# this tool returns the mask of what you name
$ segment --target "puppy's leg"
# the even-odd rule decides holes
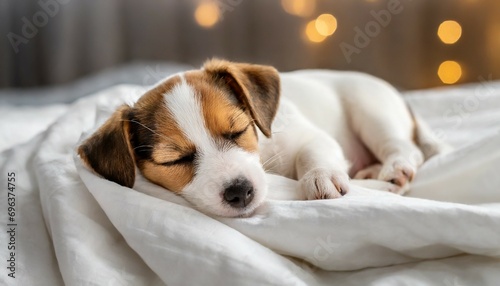
[[[422,152],[413,141],[415,126],[406,105],[396,90],[383,81],[377,80],[369,80],[368,87],[351,94],[351,97],[345,101],[349,110],[351,124],[353,129],[358,136],[374,155],[383,164],[378,174],[377,179],[389,182],[401,187],[398,193],[404,192],[408,188],[408,184],[413,178],[417,169],[423,162],[424,158]]]
[[[346,160],[338,143],[326,134],[318,131],[316,135],[310,140],[304,142],[296,157],[296,167],[297,175],[301,188],[306,193],[306,198],[310,200],[319,199],[329,199],[341,197],[347,193],[349,189],[349,177],[347,173],[349,165]]]
[[[377,130],[378,132],[363,136],[363,140],[365,144],[382,164],[380,169],[376,178],[380,180],[389,182],[401,187],[396,193],[405,193],[408,189],[408,183],[412,180],[416,173],[418,167],[422,164],[424,159],[422,153],[412,140],[410,134],[411,126],[405,126],[396,120],[392,121],[386,116],[365,118],[365,132],[368,133],[366,129]]]
[[[299,184],[307,199],[320,199],[337,198],[348,192],[349,184],[349,178],[348,173],[349,165],[345,158],[340,145],[326,133],[314,125],[292,104],[287,99],[283,97],[277,117],[273,123],[273,135],[270,139],[260,138],[259,144],[264,165],[270,171],[299,180]],[[286,155],[277,163],[272,158],[281,153]]]

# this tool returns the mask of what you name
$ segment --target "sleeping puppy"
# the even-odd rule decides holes
[[[127,187],[133,187],[137,168],[145,178],[183,197],[205,213],[230,217],[250,215],[263,201],[267,191],[265,172],[274,173],[298,180],[305,197],[310,200],[339,198],[349,191],[350,178],[383,180],[389,191],[403,193],[426,157],[418,146],[418,126],[404,102],[395,89],[383,81],[361,73],[317,70],[306,70],[279,74],[273,67],[230,62],[214,59],[206,62],[202,68],[169,77],[144,94],[133,106],[122,106],[92,135],[79,146],[78,153],[86,165],[104,178]]]

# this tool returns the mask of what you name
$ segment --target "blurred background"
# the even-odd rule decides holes
[[[500,75],[500,1],[494,0],[248,0],[0,0],[0,88],[41,87],[68,83],[103,70],[116,69],[137,62],[148,62],[136,73],[144,84],[153,84],[140,73],[154,73],[156,62],[173,62],[198,67],[207,59],[214,56],[233,60],[273,65],[282,71],[309,68],[320,68],[363,71],[380,77],[405,90],[498,79]]]

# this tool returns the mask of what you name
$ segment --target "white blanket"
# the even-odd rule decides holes
[[[500,90],[497,84],[459,89],[415,92],[408,96],[409,103],[443,138],[459,148],[455,152],[431,160],[423,166],[414,182],[409,198],[356,187],[343,199],[315,201],[293,201],[297,195],[296,182],[277,176],[268,175],[271,197],[252,218],[230,219],[209,217],[191,208],[187,202],[139,177],[133,190],[102,179],[87,170],[81,163],[74,151],[82,133],[92,131],[120,104],[134,101],[144,90],[139,86],[117,86],[65,107],[65,112],[47,129],[24,144],[3,143],[4,152],[0,154],[1,213],[0,252],[1,268],[0,285],[380,285],[497,285],[500,280],[500,139]],[[7,249],[8,242],[12,240],[8,232],[7,189],[8,172],[15,173],[15,262],[16,269],[7,269],[12,250]],[[15,122],[0,114],[0,121],[10,135],[20,131]],[[24,121],[38,121],[39,112],[25,112]],[[14,270],[16,279],[7,276]],[[463,106],[455,112],[453,106]]]

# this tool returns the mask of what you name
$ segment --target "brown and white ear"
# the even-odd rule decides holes
[[[238,63],[215,59],[207,61],[204,65],[204,70],[214,77],[215,81],[221,81],[230,88],[242,103],[246,106],[262,133],[268,137],[271,137],[271,126],[277,111],[280,97],[280,78],[276,69],[270,66]]]
[[[85,164],[106,179],[127,187],[133,187],[135,179],[135,167],[133,153],[130,142],[128,114],[131,108],[128,106],[122,106],[90,137],[83,142],[78,148],[78,153]]]

